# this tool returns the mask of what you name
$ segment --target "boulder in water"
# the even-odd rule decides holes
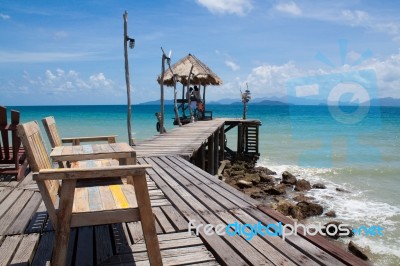
[[[310,181],[309,183],[308,181],[304,179],[300,179],[296,181],[294,190],[299,191],[307,191],[311,189]]]
[[[282,174],[282,179],[281,183],[293,185],[295,185],[297,180],[296,177],[287,171],[284,171]]]
[[[326,186],[324,184],[320,183],[315,183],[317,184],[313,184],[312,187],[312,188],[317,189],[326,189]]]
[[[348,247],[349,251],[355,255],[356,256],[364,260],[368,260],[368,256],[365,255],[363,251],[362,251],[360,247],[357,246],[354,242],[350,241],[348,245]]]

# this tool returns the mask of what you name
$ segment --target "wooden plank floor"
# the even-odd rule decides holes
[[[210,235],[201,230],[198,236],[188,231],[188,222],[191,221],[196,225],[202,224],[225,225],[235,222],[242,224],[255,224],[259,222],[265,225],[279,221],[285,224],[293,221],[263,206],[259,202],[240,192],[178,156],[140,157],[137,163],[150,163],[153,167],[147,170],[149,189],[164,264],[169,265],[219,265],[365,265],[364,261],[341,249],[324,239],[319,237],[289,236],[284,242],[280,237],[262,236],[258,235],[247,241],[244,236]],[[54,233],[35,183],[29,177],[20,183],[5,179],[0,180],[0,265],[20,264],[44,265],[51,257]],[[122,223],[73,229],[71,233],[67,265],[148,265],[140,223]]]
[[[150,139],[139,142],[134,148],[135,148],[138,157],[160,156],[173,155],[178,155],[187,159],[191,158],[196,151],[204,144],[206,143],[208,138],[215,132],[224,125],[225,119],[217,119],[219,120],[202,121],[198,121],[195,123],[190,123],[181,127],[177,127],[163,134],[156,135]]]

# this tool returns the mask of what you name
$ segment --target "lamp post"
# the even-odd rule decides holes
[[[127,44],[129,41],[129,48],[133,50],[135,43],[135,39],[128,37],[127,32],[127,19],[128,15],[127,11],[123,14],[124,22],[124,46],[125,68],[126,84],[127,90],[127,103],[128,107],[127,114],[127,118],[128,138],[129,144],[130,146],[134,145],[132,137],[131,126],[131,107],[130,86],[129,66],[128,59],[128,51]]]

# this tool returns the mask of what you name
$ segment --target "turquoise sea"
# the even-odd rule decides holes
[[[338,114],[324,106],[273,106],[249,105],[248,118],[254,118],[262,121],[260,144],[261,157],[258,163],[280,173],[287,170],[313,183],[322,181],[328,188],[324,190],[311,190],[307,195],[315,197],[317,201],[323,205],[325,210],[335,209],[337,215],[335,219],[356,227],[363,225],[379,225],[384,228],[384,236],[356,236],[351,239],[360,246],[365,247],[375,265],[400,265],[400,199],[399,195],[400,183],[400,107],[370,107],[356,117],[355,107],[343,107]],[[38,120],[51,115],[55,117],[61,136],[65,137],[115,134],[119,135],[118,141],[128,142],[126,124],[126,106],[21,106],[9,107],[20,111],[22,121]],[[159,106],[133,105],[132,128],[136,141],[149,138],[157,133],[155,127],[156,123],[155,112],[159,111]],[[241,118],[242,105],[208,105],[207,109],[212,110],[214,117]],[[173,115],[172,106],[166,106],[166,129],[172,129]],[[309,222],[324,222],[331,219],[316,217]],[[352,192],[350,193],[338,192],[335,188],[343,188]],[[340,119],[340,115],[349,116],[353,119],[347,120]],[[232,136],[228,136],[228,144],[233,143]],[[342,239],[342,243],[347,243],[350,239]]]

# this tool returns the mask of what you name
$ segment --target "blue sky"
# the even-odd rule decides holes
[[[400,30],[399,3],[395,1],[324,1],[210,0],[124,1],[54,1],[0,1],[0,105],[52,105],[75,104],[124,104],[126,100],[123,51],[123,11],[128,10],[128,34],[136,39],[136,47],[129,51],[133,103],[159,99],[159,85],[155,80],[161,69],[161,46],[167,51],[172,50],[172,63],[192,52],[224,80],[224,86],[208,88],[208,99],[239,98],[239,91],[247,83],[255,98],[268,97],[283,97],[287,95],[287,80],[310,76],[328,76],[334,73],[371,69],[376,75],[379,96],[400,98]],[[330,60],[330,65],[315,57],[318,53]],[[167,90],[166,98],[172,98],[172,90]],[[368,56],[361,56],[367,51]],[[360,64],[354,65],[359,60]]]

